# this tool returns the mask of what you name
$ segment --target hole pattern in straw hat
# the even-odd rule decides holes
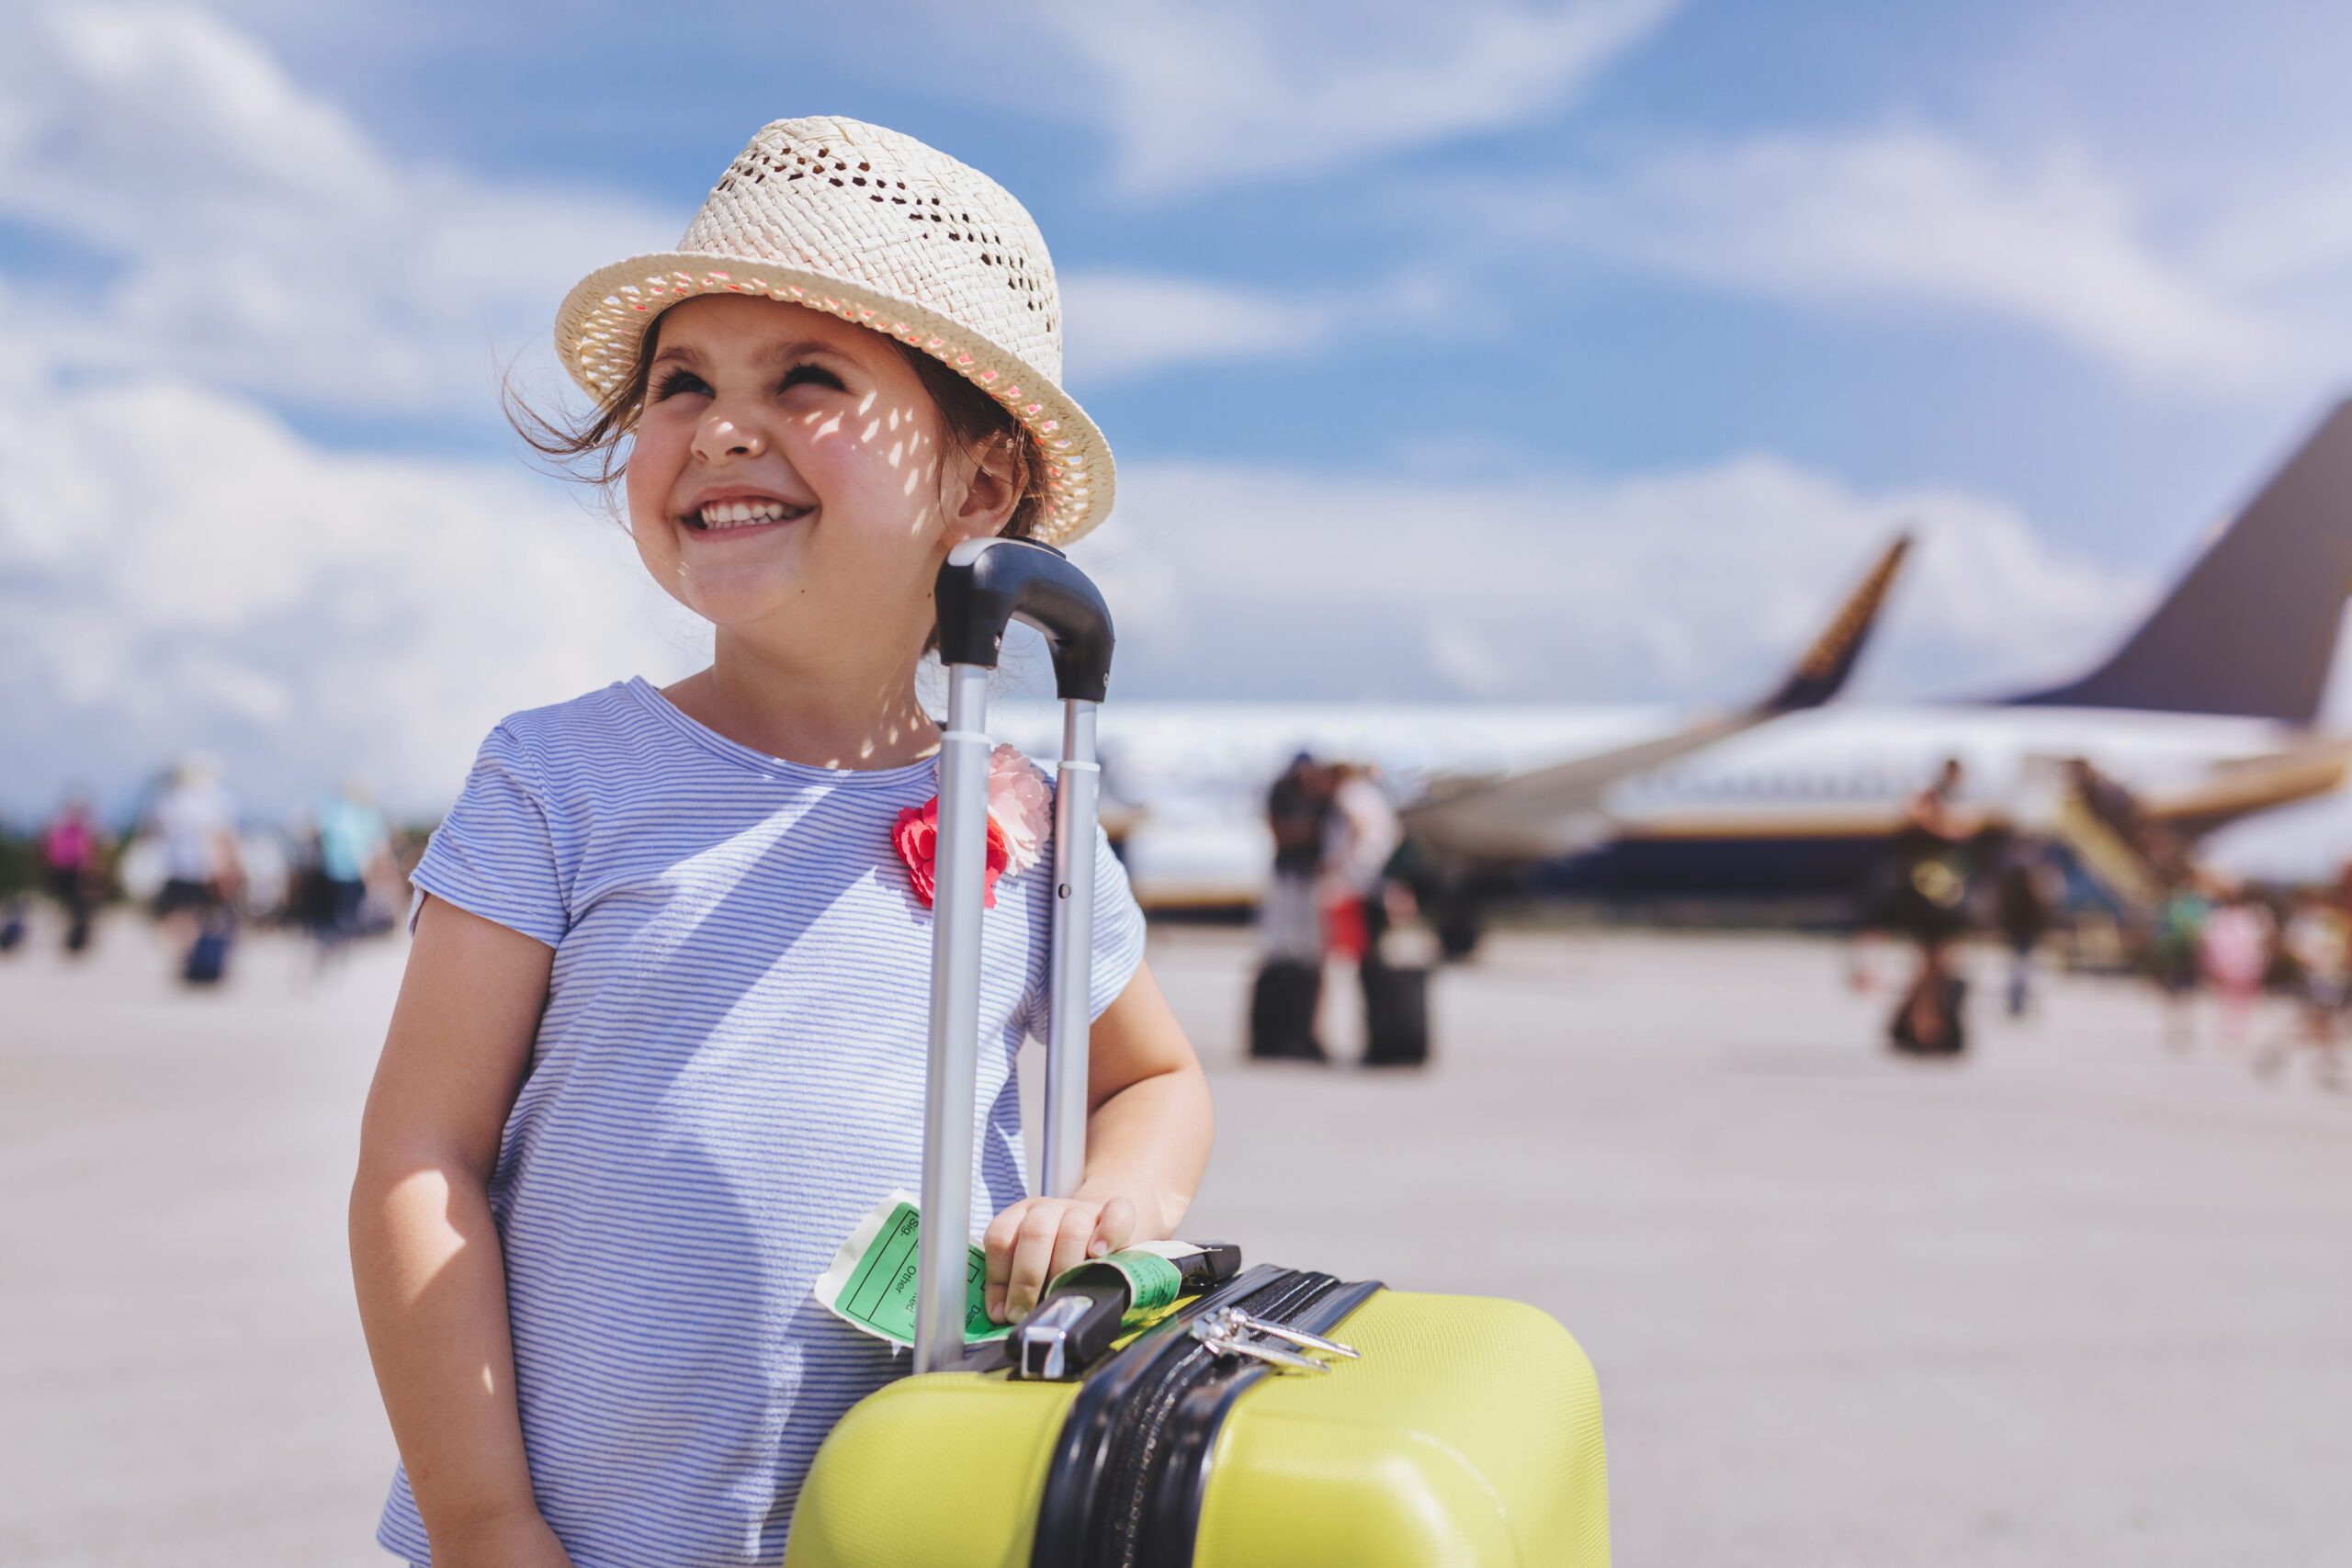
[[[568,370],[594,396],[609,397],[628,380],[647,326],[668,306],[704,292],[741,292],[826,310],[928,352],[989,393],[1038,438],[1047,472],[1037,536],[1064,544],[1091,528],[1109,511],[1115,471],[1098,427],[1059,387],[1061,321],[1056,275],[1041,235],[1023,207],[993,180],[910,136],[857,121],[824,117],[775,122],[763,129],[724,173],[673,253],[639,257],[601,269],[575,286],[558,314],[557,349]]]

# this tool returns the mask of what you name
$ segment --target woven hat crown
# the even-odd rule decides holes
[[[1090,529],[1109,509],[1113,464],[1100,432],[1057,385],[1062,362],[1060,306],[1052,262],[1034,220],[1003,186],[959,161],[897,130],[831,116],[775,121],[763,128],[720,177],[673,252],[605,267],[575,287],[558,316],[558,349],[569,371],[591,393],[608,398],[629,381],[645,332],[662,309],[698,293],[747,292],[831,311],[930,353],[990,393],[1037,436],[1048,464],[1039,537],[1060,544]]]

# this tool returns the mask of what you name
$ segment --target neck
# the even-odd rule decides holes
[[[879,661],[845,649],[833,657],[786,655],[720,628],[716,635],[712,666],[663,692],[687,716],[737,742],[786,761],[824,767],[878,770],[911,764],[937,752],[938,728],[916,700],[913,678],[920,656]]]

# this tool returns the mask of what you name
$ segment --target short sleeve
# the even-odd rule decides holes
[[[425,892],[554,947],[559,945],[570,926],[562,874],[545,787],[520,739],[503,723],[484,740],[459,796],[432,837],[410,880],[415,892],[408,919],[413,932]]]
[[[1145,920],[1124,866],[1098,824],[1096,831],[1096,868],[1089,1020],[1099,1018],[1124,991],[1140,965],[1145,953]],[[1043,1039],[1046,1028],[1050,978],[1050,944],[1040,942],[1037,976],[1024,1002],[1023,1016],[1024,1033]]]

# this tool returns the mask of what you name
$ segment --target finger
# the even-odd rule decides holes
[[[992,1322],[1009,1321],[1004,1309],[1012,1254],[1021,1223],[1031,1204],[1026,1199],[995,1215],[984,1233],[984,1309]]]
[[[1095,1213],[1091,1205],[1073,1204],[1065,1211],[1056,1235],[1046,1278],[1048,1281],[1086,1259],[1088,1245],[1095,1226]]]
[[[1089,1256],[1099,1257],[1125,1247],[1134,1239],[1137,1225],[1137,1214],[1134,1203],[1123,1195],[1106,1201],[1096,1223],[1089,1248]]]
[[[1061,1205],[1035,1204],[1027,1212],[1019,1226],[1007,1282],[1006,1309],[1010,1317],[1025,1314],[1036,1302],[1047,1275],[1061,1216]]]

